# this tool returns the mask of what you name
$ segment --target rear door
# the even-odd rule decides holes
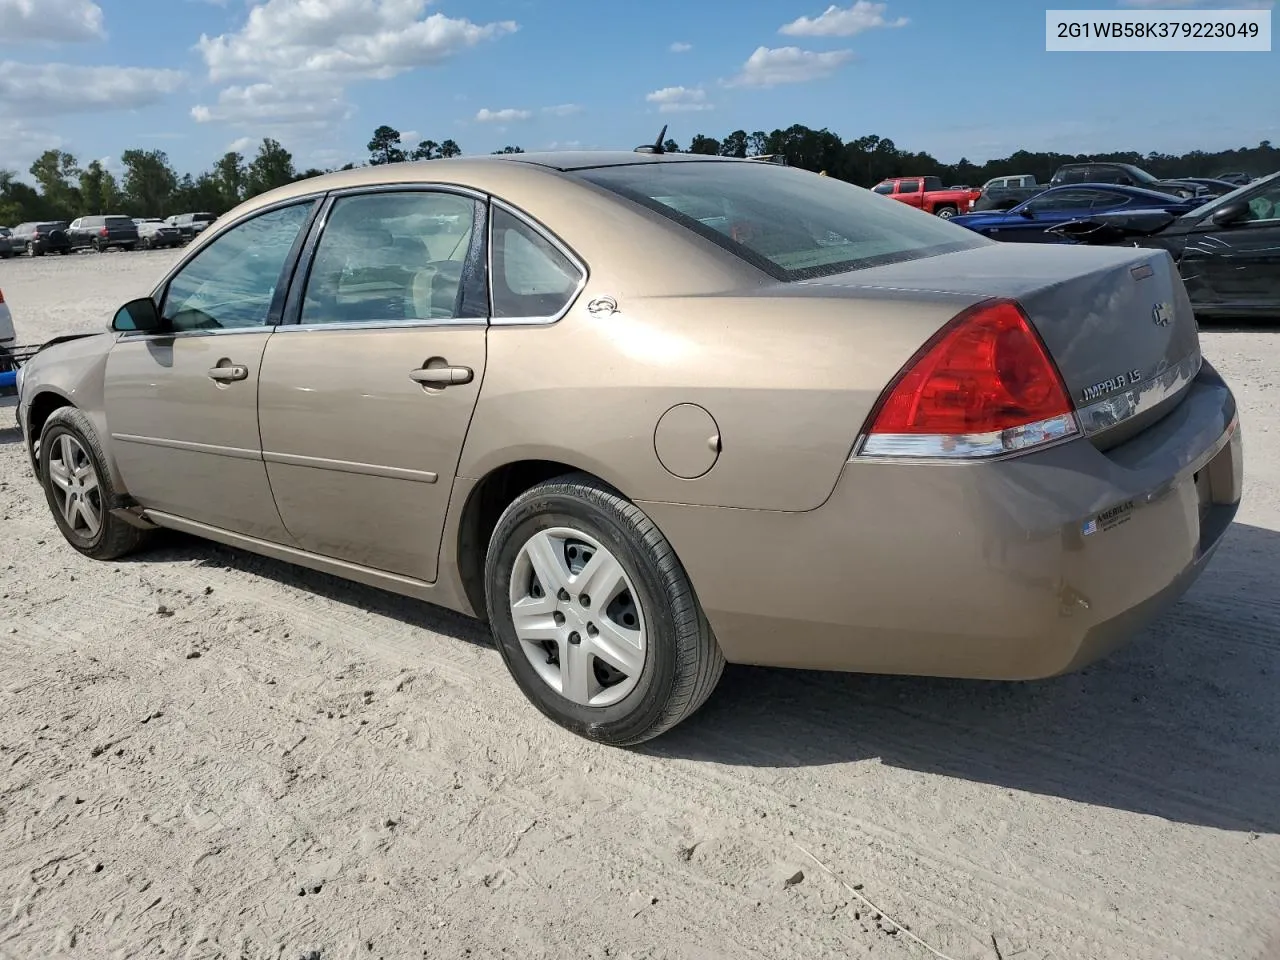
[[[921,208],[923,204],[922,182],[918,179],[912,180],[902,180],[898,182],[895,198],[917,208]]]
[[[258,413],[266,470],[282,521],[297,545],[307,551],[422,581],[433,581],[455,472],[485,371],[489,309],[485,272],[487,204],[482,196],[454,189],[401,187],[389,190],[353,190],[334,195],[308,241],[309,268],[290,289],[288,318],[267,344],[262,364]]]

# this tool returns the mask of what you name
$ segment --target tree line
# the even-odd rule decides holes
[[[250,197],[274,188],[332,171],[313,168],[297,170],[292,154],[279,141],[265,137],[252,157],[229,150],[204,173],[179,175],[164,150],[124,150],[118,177],[96,159],[82,166],[74,155],[58,149],[46,150],[28,169],[35,186],[19,180],[13,171],[0,170],[0,224],[9,225],[32,220],[69,220],[83,215],[117,213],[140,217],[161,217],[183,212],[205,211],[220,215]],[[683,152],[741,158],[766,155],[783,156],[788,164],[864,186],[895,176],[938,176],[949,185],[980,185],[992,177],[1029,173],[1046,182],[1061,164],[1090,160],[1136,164],[1158,177],[1211,176],[1230,171],[1259,175],[1280,170],[1280,151],[1265,139],[1256,146],[1215,152],[1195,150],[1181,155],[1124,151],[1087,155],[1019,150],[1007,157],[976,164],[964,158],[953,164],[943,163],[927,153],[900,150],[891,139],[870,135],[847,141],[826,128],[816,130],[799,124],[770,132],[737,130],[719,138],[697,133]],[[460,156],[463,151],[455,140],[422,140],[410,147],[397,129],[384,124],[376,129],[367,145],[368,157],[336,169]],[[667,152],[681,152],[682,146],[672,138],[663,143]],[[493,154],[524,153],[521,147],[508,145]]]

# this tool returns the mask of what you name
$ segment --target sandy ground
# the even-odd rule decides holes
[[[909,933],[951,958],[1247,958],[1280,957],[1280,434],[1280,347],[1275,330],[1205,332],[1206,352],[1238,389],[1247,444],[1247,501],[1216,562],[1184,601],[1130,648],[1079,675],[1024,686],[731,669],[707,708],[675,732],[636,753],[600,748],[558,731],[524,702],[478,626],[423,605],[180,537],[133,561],[97,565],[62,542],[25,464],[15,430],[0,433],[0,957],[264,957],[761,958],[930,956]],[[103,325],[118,304],[149,289],[173,254],[142,253],[0,262],[0,279],[23,341]]]

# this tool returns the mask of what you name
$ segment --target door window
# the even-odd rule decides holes
[[[393,322],[457,319],[461,314],[463,268],[474,230],[476,201],[460,195],[441,192],[389,192],[339,198],[331,210],[309,274],[300,323],[309,324]]]
[[[492,294],[494,318],[513,319],[543,319],[556,317],[568,306],[576,294],[583,277],[578,267],[545,236],[502,208],[494,206],[492,226]]]
[[[1028,201],[1025,207],[1035,213],[1040,213],[1058,210],[1089,210],[1095,193],[1091,191],[1081,190],[1063,190],[1059,192],[1045,194]]]
[[[1248,201],[1250,213],[1245,222],[1268,221],[1280,220],[1280,180],[1270,184],[1265,190],[1260,192]]]
[[[231,228],[202,249],[170,282],[162,311],[169,328],[175,331],[210,330],[261,326],[266,321],[284,269],[296,240],[314,204],[307,202],[269,211]]]
[[[894,184],[890,182],[891,183],[882,183],[877,185],[873,188],[873,192],[882,195],[889,195],[893,193],[894,188]]]
[[[899,182],[898,189],[898,193],[903,194],[916,193],[920,192],[920,181],[916,180],[904,180]]]

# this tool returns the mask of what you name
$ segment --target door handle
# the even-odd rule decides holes
[[[469,383],[473,378],[473,372],[470,367],[447,365],[438,367],[425,367],[411,371],[409,375],[412,380],[421,384],[435,386],[455,385]]]
[[[228,365],[211,368],[208,372],[208,377],[212,380],[219,382],[228,382],[244,380],[248,378],[248,368],[243,365]]]

